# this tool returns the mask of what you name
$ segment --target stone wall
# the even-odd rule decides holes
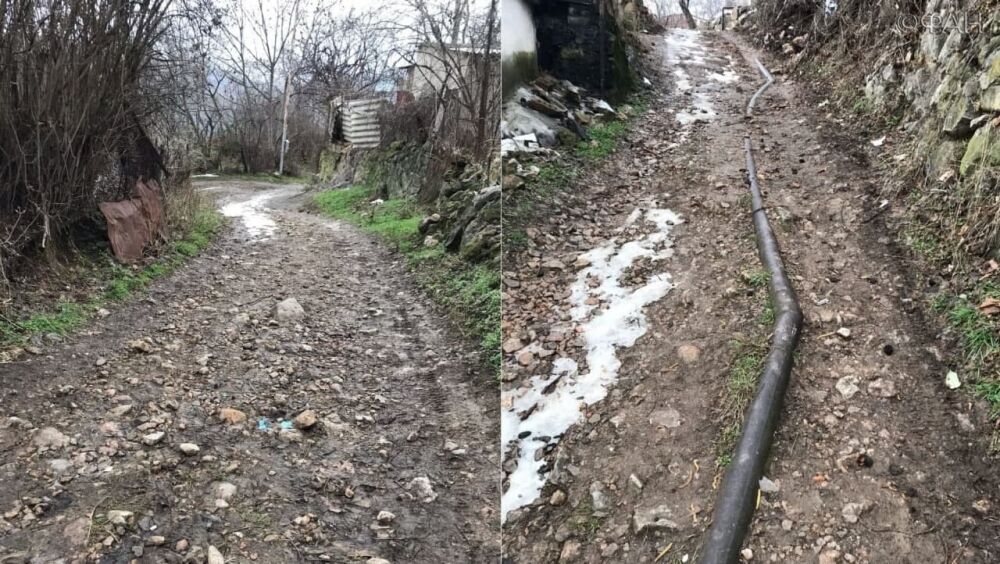
[[[914,211],[954,248],[976,255],[986,255],[1000,258],[1000,238],[996,233],[1000,223],[1000,191],[997,181],[1000,176],[1000,86],[1000,15],[976,12],[977,3],[954,0],[928,0],[922,21],[925,25],[917,42],[905,53],[887,53],[870,69],[865,79],[864,95],[874,109],[902,107],[901,123],[913,142],[911,154],[917,158],[926,188],[919,199],[911,198]]]
[[[539,67],[555,76],[566,79],[598,95],[614,100],[621,100],[631,91],[635,84],[631,58],[628,30],[638,26],[641,3],[621,0],[549,0],[535,3],[533,13],[538,43],[537,60]]]

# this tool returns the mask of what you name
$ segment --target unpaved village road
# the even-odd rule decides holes
[[[654,66],[659,67],[658,94],[615,155],[560,196],[543,223],[527,231],[528,249],[504,264],[505,380],[502,394],[505,544],[507,562],[687,562],[695,558],[711,516],[726,451],[717,447],[733,408],[724,401],[733,386],[730,367],[765,351],[771,323],[765,307],[766,278],[760,278],[745,181],[743,136],[752,133],[767,211],[807,320],[767,476],[772,482],[761,496],[744,553],[754,562],[985,563],[1000,561],[998,472],[986,454],[990,420],[965,391],[945,388],[946,350],[920,316],[918,304],[927,288],[914,286],[890,234],[875,216],[877,172],[870,162],[868,141],[844,134],[804,91],[783,76],[758,102],[752,122],[742,117],[748,98],[761,81],[752,62],[757,53],[727,34],[670,29],[665,36],[648,36]]]
[[[200,184],[218,199],[233,225],[209,250],[151,288],[147,297],[135,299],[81,332],[25,361],[0,367],[0,562],[84,562],[96,544],[101,562],[214,562],[220,552],[227,562],[491,562],[499,550],[496,474],[498,414],[494,378],[470,347],[454,337],[441,316],[408,280],[402,260],[353,227],[298,211],[302,187],[208,181]],[[294,297],[306,312],[301,320],[276,320],[276,303]]]

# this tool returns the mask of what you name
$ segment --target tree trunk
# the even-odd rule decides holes
[[[697,29],[697,25],[695,20],[691,13],[689,6],[690,0],[678,0],[678,3],[681,9],[690,29]]]
[[[491,0],[488,18],[486,47],[483,56],[482,71],[482,80],[480,86],[480,96],[476,129],[476,144],[475,151],[478,157],[484,157],[488,146],[486,142],[486,126],[489,110],[488,102],[493,89],[491,83],[493,38],[497,5],[497,0]]]

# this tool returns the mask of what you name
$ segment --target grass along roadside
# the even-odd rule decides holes
[[[749,337],[731,340],[730,345],[733,352],[726,383],[720,401],[720,418],[722,425],[713,445],[717,470],[722,470],[731,463],[734,449],[741,433],[746,410],[755,395],[759,378],[768,350],[767,338],[774,320],[774,310],[769,291],[770,272],[759,268],[752,270],[745,270],[740,273],[740,277],[745,286],[754,292],[754,308],[758,312],[753,317],[755,325]]]
[[[97,278],[104,281],[103,289],[85,300],[61,300],[49,309],[22,315],[16,319],[0,315],[0,355],[6,350],[25,345],[35,336],[52,334],[63,336],[82,326],[99,311],[109,304],[122,301],[145,288],[154,280],[170,273],[208,246],[224,220],[218,212],[207,207],[203,207],[192,213],[185,235],[165,246],[158,258],[148,265],[137,268],[124,266],[116,262],[109,254],[104,254],[92,267],[98,269]],[[107,263],[98,267],[97,263]]]
[[[946,325],[957,335],[961,350],[963,365],[957,371],[963,384],[968,384],[973,394],[989,403],[991,418],[1000,423],[1000,322],[995,315],[988,315],[980,306],[992,300],[1000,300],[1000,283],[983,281],[966,293],[955,295],[942,292],[930,301],[930,309],[944,318]],[[1000,431],[995,424],[990,441],[990,451],[994,454],[1000,453]]]
[[[419,239],[418,230],[422,214],[412,201],[405,199],[390,199],[375,207],[369,203],[373,198],[373,191],[365,185],[319,192],[314,199],[315,206],[324,214],[353,223],[383,239],[404,255],[411,270],[420,286],[448,311],[478,343],[492,368],[498,372],[500,364],[500,270],[492,263],[472,264],[446,252],[442,243],[430,248],[424,247]]]

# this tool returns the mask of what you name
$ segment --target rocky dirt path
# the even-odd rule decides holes
[[[618,153],[563,195],[546,223],[530,233],[529,249],[505,265],[506,372],[501,404],[504,427],[504,552],[510,562],[685,562],[696,558],[725,462],[725,429],[732,422],[734,393],[749,386],[737,378],[770,336],[765,283],[760,277],[744,179],[743,135],[751,128],[765,201],[807,320],[782,423],[744,559],[777,562],[990,562],[998,559],[997,481],[986,453],[986,418],[965,393],[944,387],[944,352],[919,316],[915,301],[924,289],[912,287],[891,236],[873,215],[879,203],[871,197],[876,176],[865,153],[865,141],[844,136],[798,88],[781,78],[761,101],[751,125],[741,116],[747,100],[760,81],[751,63],[754,53],[729,35],[675,31],[649,41],[661,68],[660,97],[637,123]],[[681,219],[658,243],[650,239],[660,228],[648,212],[667,208]],[[608,338],[601,319],[626,306],[631,309],[616,325],[629,338]],[[573,413],[569,421],[537,418],[537,413]],[[642,298],[660,280],[670,281],[665,291]]]
[[[203,184],[233,219],[233,228],[205,253],[151,288],[148,296],[128,304],[64,343],[22,363],[0,365],[0,483],[0,561],[5,562],[247,562],[488,562],[499,552],[496,476],[497,402],[490,371],[471,348],[459,341],[407,277],[402,260],[353,227],[297,211],[301,187],[237,183]]]

